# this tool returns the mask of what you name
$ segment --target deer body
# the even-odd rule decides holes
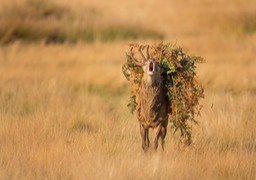
[[[163,84],[161,80],[159,81],[152,81],[152,84],[148,84],[148,82],[143,79],[142,82],[140,89],[139,88],[137,111],[137,117],[139,121],[140,125],[140,131],[142,138],[142,147],[144,151],[147,151],[149,147],[149,141],[148,134],[149,128],[157,129],[156,130],[154,142],[154,149],[157,150],[159,136],[161,139],[162,148],[164,148],[164,139],[166,135],[167,125],[168,125],[167,108],[167,103],[164,90]]]

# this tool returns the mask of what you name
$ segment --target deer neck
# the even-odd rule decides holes
[[[160,78],[158,75],[151,76],[153,75],[147,75],[143,77],[143,84],[144,86],[153,87],[157,87],[161,86],[162,82],[161,76]]]

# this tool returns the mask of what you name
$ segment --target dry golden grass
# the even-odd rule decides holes
[[[128,83],[121,73],[121,66],[125,60],[126,42],[79,44],[70,45],[66,44],[46,46],[42,44],[26,44],[18,42],[0,48],[0,179],[256,179],[256,114],[255,110],[256,92],[256,63],[254,55],[256,50],[256,34],[242,35],[225,30],[223,24],[226,19],[220,15],[228,16],[245,12],[252,13],[255,9],[252,1],[204,1],[194,5],[191,0],[185,3],[163,0],[158,2],[150,1],[129,1],[122,3],[115,0],[103,2],[75,0],[71,1],[60,1],[74,9],[77,5],[95,8],[117,21],[142,24],[142,26],[154,28],[165,33],[166,41],[176,42],[190,52],[205,57],[208,63],[198,66],[199,77],[205,86],[206,96],[202,102],[204,106],[201,117],[197,117],[201,126],[193,129],[193,145],[186,147],[179,143],[178,136],[174,136],[169,132],[167,136],[165,151],[156,153],[152,150],[147,155],[142,152],[137,120],[129,112],[126,106],[129,95]],[[215,16],[221,22],[212,22]]]

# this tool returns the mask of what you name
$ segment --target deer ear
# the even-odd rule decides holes
[[[165,72],[161,65],[159,64],[161,63],[157,63],[157,68],[160,69],[160,73],[163,74]]]

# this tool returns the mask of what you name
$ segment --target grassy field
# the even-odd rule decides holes
[[[116,0],[97,2],[79,0],[67,1],[58,0],[50,1],[35,0],[30,2],[53,2],[55,8],[65,9],[63,19],[57,20],[53,18],[40,20],[29,17],[25,23],[40,29],[43,32],[36,36],[36,42],[29,36],[17,36],[13,31],[7,32],[10,26],[19,30],[16,20],[20,11],[9,11],[8,9],[16,8],[26,0],[16,0],[6,1],[0,0],[1,14],[0,35],[1,42],[0,53],[0,179],[256,179],[256,113],[255,109],[256,93],[256,62],[255,58],[256,46],[256,8],[253,1],[238,0],[234,1],[199,1],[195,3],[191,0],[185,2],[164,0],[156,1],[136,0],[121,2]],[[199,119],[201,125],[193,129],[193,144],[187,147],[180,143],[178,136],[168,132],[165,151],[156,153],[152,150],[145,155],[142,151],[137,119],[130,114],[126,105],[129,97],[129,88],[128,83],[122,74],[121,67],[125,60],[126,45],[131,42],[158,42],[159,34],[165,42],[177,43],[190,53],[203,56],[207,62],[198,66],[198,75],[205,88],[205,98],[201,102],[204,107]],[[50,27],[64,29],[63,34],[64,40],[47,44],[46,40],[52,32],[51,28],[47,29],[48,21]],[[102,39],[105,30],[114,27],[123,35],[116,37],[116,32],[105,35],[111,39],[106,40]],[[94,38],[88,41],[81,36],[88,28],[92,29]],[[122,38],[128,28],[133,32],[143,31],[141,35]],[[144,36],[145,32],[154,32],[158,36]],[[79,32],[76,24],[82,24]],[[72,21],[68,22],[67,16],[71,16]],[[139,30],[134,31],[134,27],[139,27]],[[68,40],[75,36],[75,41]],[[19,19],[18,23],[25,24]],[[13,12],[12,17],[7,14]]]

